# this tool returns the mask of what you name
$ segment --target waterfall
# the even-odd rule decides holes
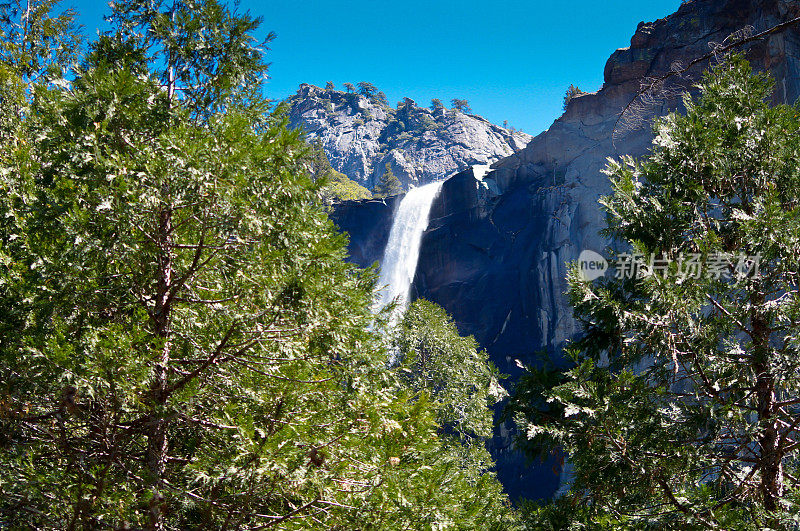
[[[398,305],[391,317],[392,322],[398,319],[407,306],[411,284],[414,278],[417,266],[422,236],[428,225],[431,206],[442,185],[442,180],[410,190],[401,201],[394,216],[389,238],[380,265],[380,272],[375,304],[376,311],[398,298]]]

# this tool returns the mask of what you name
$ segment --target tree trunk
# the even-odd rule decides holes
[[[773,409],[775,401],[774,386],[774,380],[767,367],[757,364],[753,367],[760,373],[757,382],[757,409],[759,421],[763,428],[758,440],[759,450],[759,463],[761,470],[761,484],[760,488],[764,507],[768,511],[775,511],[783,494],[783,473],[777,423],[773,418]]]
[[[168,453],[168,440],[167,435],[168,421],[164,416],[164,407],[167,397],[167,372],[169,367],[171,342],[170,333],[170,291],[173,272],[171,210],[167,205],[160,213],[157,240],[160,247],[157,289],[154,317],[155,334],[160,340],[161,349],[155,369],[155,377],[151,391],[153,396],[153,409],[151,413],[151,423],[148,436],[147,465],[150,476],[152,497],[149,504],[150,518],[150,530],[164,530],[163,513],[164,497],[161,491]],[[175,78],[174,59],[171,52],[168,61],[168,85],[167,90],[168,104],[171,108],[175,91]],[[174,24],[177,4],[174,0],[169,14],[172,23]]]
[[[753,369],[756,375],[756,391],[758,420],[762,430],[758,438],[759,455],[758,464],[761,474],[760,491],[764,508],[768,511],[772,512],[776,510],[783,495],[783,479],[782,456],[779,446],[779,433],[777,419],[774,418],[775,398],[775,379],[769,363],[770,348],[769,343],[770,331],[767,322],[757,313],[751,318],[754,349],[753,356]],[[756,309],[763,301],[763,296],[759,295],[751,299]]]
[[[152,497],[149,504],[150,514],[150,529],[157,530],[163,529],[163,496],[161,489],[167,457],[168,443],[167,433],[168,421],[164,416],[163,407],[167,398],[167,370],[169,365],[171,344],[170,331],[170,289],[173,276],[171,211],[166,207],[159,215],[158,240],[160,248],[156,301],[153,315],[155,336],[160,339],[160,349],[155,367],[154,379],[151,386],[152,404],[148,434],[147,465],[150,476]]]

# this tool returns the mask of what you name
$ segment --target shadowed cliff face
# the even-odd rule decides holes
[[[514,378],[520,374],[515,359],[535,364],[537,352],[545,352],[553,359],[558,359],[565,342],[579,332],[565,297],[567,265],[584,249],[603,250],[607,244],[597,233],[606,223],[596,200],[611,190],[606,176],[601,173],[607,158],[628,154],[638,157],[647,154],[652,138],[649,124],[653,117],[680,108],[679,92],[688,90],[709,65],[705,62],[666,83],[667,93],[648,106],[637,110],[642,126],[625,116],[611,141],[618,115],[637,93],[643,77],[663,75],[677,62],[684,64],[709,52],[709,42],[722,43],[731,33],[751,25],[756,33],[800,15],[800,2],[779,0],[695,0],[682,4],[678,12],[664,19],[639,26],[628,48],[617,50],[605,66],[605,83],[598,92],[574,97],[563,116],[522,151],[493,165],[495,170],[479,180],[468,170],[448,179],[432,209],[429,227],[423,238],[413,293],[438,303],[453,315],[462,333],[473,334],[501,370]],[[755,68],[771,71],[777,82],[773,102],[795,102],[800,94],[800,28],[796,27],[744,47]],[[511,496],[550,496],[557,487],[557,476],[553,474],[552,463],[531,468],[513,448],[507,425],[499,428],[491,444],[500,477]],[[356,229],[342,220],[343,230]]]
[[[447,182],[432,213],[431,225],[425,237],[416,280],[418,294],[437,301],[454,314],[463,331],[474,334],[481,344],[491,351],[502,370],[515,371],[505,352],[528,362],[530,354],[544,349],[554,355],[577,330],[565,300],[567,266],[584,249],[603,250],[607,244],[597,234],[606,223],[596,200],[610,191],[608,179],[601,171],[608,158],[628,154],[638,157],[647,154],[652,139],[651,118],[680,108],[680,94],[698,81],[708,62],[668,82],[668,94],[658,100],[659,105],[637,110],[646,119],[639,128],[629,130],[636,123],[624,115],[612,143],[612,134],[620,112],[638,91],[643,77],[663,75],[675,63],[685,64],[709,52],[709,42],[721,43],[733,32],[749,24],[757,33],[800,14],[800,3],[771,0],[697,0],[683,4],[676,14],[647,25],[641,23],[628,48],[616,50],[605,67],[605,84],[598,92],[574,97],[564,115],[519,153],[495,164],[495,170],[479,182],[466,172]],[[795,102],[800,94],[800,27],[748,46],[748,56],[756,68],[770,70],[777,81],[774,102]]]
[[[380,261],[387,243],[391,228],[393,213],[403,196],[395,196],[387,198],[356,201],[348,201],[335,204],[331,217],[338,227],[348,233],[350,238],[348,249],[350,254],[349,260],[362,268],[366,268]]]

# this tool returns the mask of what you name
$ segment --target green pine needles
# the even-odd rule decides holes
[[[347,242],[325,214],[326,178],[314,182],[308,169],[308,148],[298,132],[288,129],[283,107],[271,108],[259,91],[265,72],[264,47],[251,37],[260,22],[212,0],[164,2],[129,1],[113,3],[112,31],[94,42],[70,81],[38,82],[15,60],[0,60],[0,488],[0,527],[12,529],[484,529],[515,529],[517,520],[490,469],[483,445],[485,429],[464,439],[445,437],[436,396],[408,381],[407,367],[385,367],[389,355],[370,312],[376,275],[347,263]],[[475,386],[487,383],[487,361],[477,356]],[[490,413],[485,400],[467,410],[484,423]]]
[[[685,99],[686,114],[674,113],[657,121],[651,155],[642,160],[610,161],[607,170],[615,192],[600,202],[608,213],[607,235],[625,252],[665,258],[672,263],[660,273],[646,267],[633,277],[583,281],[576,268],[571,278],[570,298],[585,332],[567,351],[575,366],[566,371],[531,370],[519,390],[513,410],[519,417],[531,452],[559,446],[567,452],[573,468],[571,491],[555,504],[533,511],[542,526],[589,525],[596,528],[689,529],[781,529],[797,527],[800,382],[800,292],[798,288],[800,241],[800,120],[798,106],[770,105],[774,85],[766,74],[755,74],[741,56],[731,56],[716,66],[702,80],[699,100]],[[680,258],[692,255],[708,267],[713,257],[730,256],[714,274],[691,274],[679,269]],[[738,264],[738,254],[759,258],[757,272],[753,263]]]

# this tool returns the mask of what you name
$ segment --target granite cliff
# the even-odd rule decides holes
[[[453,315],[462,333],[473,334],[504,373],[519,375],[515,360],[533,364],[541,351],[558,361],[562,347],[578,331],[565,297],[567,266],[584,249],[603,250],[607,244],[598,234],[605,221],[596,199],[610,191],[607,177],[601,173],[607,157],[646,155],[652,139],[648,119],[681,108],[680,92],[689,90],[709,64],[706,60],[671,80],[644,105],[637,105],[633,120],[627,115],[618,123],[620,113],[636,96],[644,79],[658,77],[709,53],[709,43],[731,42],[730,35],[745,29],[745,34],[755,34],[800,15],[800,2],[783,0],[692,0],[683,3],[675,14],[651,23],[640,23],[628,47],[613,52],[605,67],[605,82],[598,91],[573,97],[565,113],[548,130],[534,138],[524,150],[493,164],[493,171],[479,179],[469,169],[447,180],[433,206],[429,228],[424,236],[414,286],[415,294],[441,304]],[[771,72],[776,81],[774,102],[796,102],[800,93],[800,27],[796,26],[742,46],[754,67]],[[510,495],[551,496],[558,484],[549,465],[529,467],[514,449],[506,427],[500,427],[492,443],[500,477]],[[364,264],[381,259],[378,245],[371,249],[360,242],[381,242],[382,218],[391,219],[391,204],[378,208],[373,204],[368,239],[362,234],[353,237],[352,247],[361,249],[357,261]],[[355,213],[365,205],[343,205],[334,215],[340,226],[355,235],[353,223],[361,223]]]
[[[378,96],[367,97],[353,92],[344,92],[303,84],[295,95],[289,99],[290,107],[289,116],[292,127],[303,127],[311,141],[320,140],[333,168],[371,190],[388,165],[404,187],[421,185],[444,178],[473,165],[493,163],[524,148],[531,139],[529,135],[492,124],[480,116],[442,107],[433,110],[418,106],[413,100],[406,98],[395,108],[390,107]]]

